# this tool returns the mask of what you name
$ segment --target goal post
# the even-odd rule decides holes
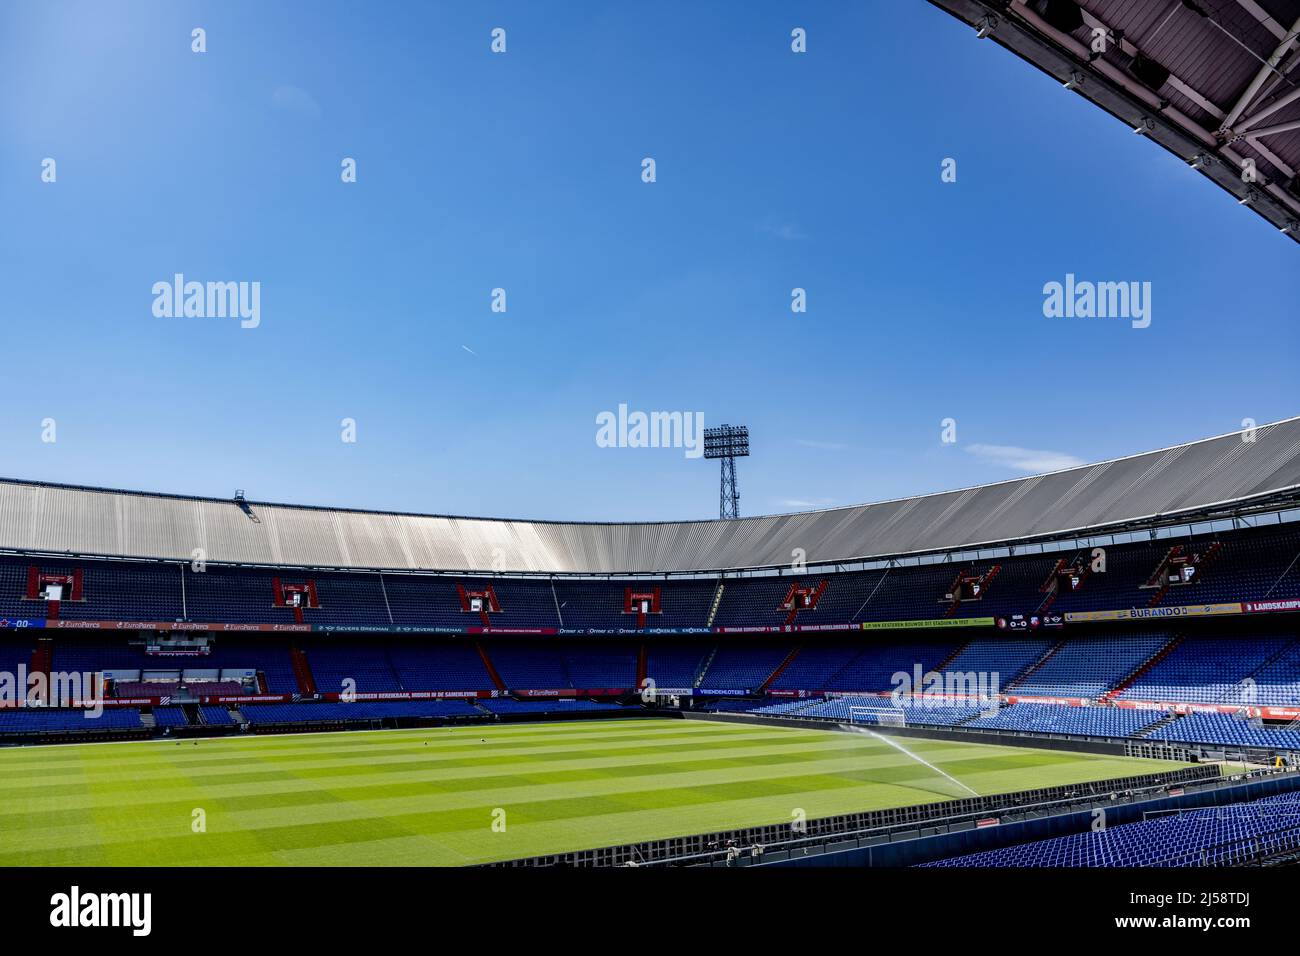
[[[873,726],[905,727],[907,723],[905,709],[888,706],[875,707],[865,706],[850,706],[849,711],[850,723]]]

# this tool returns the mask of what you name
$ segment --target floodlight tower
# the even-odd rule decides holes
[[[736,484],[735,458],[749,456],[749,439],[747,426],[722,425],[704,430],[704,458],[721,460],[720,519],[737,518],[739,497]]]

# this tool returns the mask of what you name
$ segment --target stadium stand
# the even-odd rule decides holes
[[[312,643],[306,652],[318,691],[325,693],[341,693],[349,689],[361,693],[405,690],[382,642],[350,640],[342,641],[325,640]]]
[[[387,656],[402,688],[425,691],[470,690],[491,689],[492,684],[482,658],[475,647],[466,641],[406,640],[394,639],[387,642]]]
[[[752,690],[760,688],[792,650],[789,644],[770,644],[742,639],[734,639],[719,644],[700,681],[701,687],[729,690]]]
[[[31,518],[4,529],[0,559],[0,668],[105,674],[116,696],[153,700],[145,724],[171,730],[188,719],[224,728],[242,721],[223,706],[195,706],[205,698],[234,698],[244,722],[257,725],[341,717],[322,695],[460,691],[475,694],[578,690],[597,708],[630,695],[643,678],[699,707],[831,721],[892,691],[937,672],[944,693],[1001,694],[1016,700],[992,717],[953,700],[904,708],[907,722],[1008,732],[1140,737],[1147,740],[1293,749],[1290,708],[1300,708],[1300,623],[1300,553],[1300,516],[1292,509],[1300,477],[1300,418],[1260,428],[1255,443],[1230,435],[1051,475],[886,503],[764,519],[631,525],[500,522],[171,497],[0,480],[0,499]],[[348,712],[361,719],[584,709],[571,701],[482,697],[486,703],[381,701]],[[490,573],[478,544],[510,540],[519,572]],[[1219,705],[1229,713],[1180,716],[1151,705]],[[794,544],[822,564],[786,568]],[[203,566],[190,561],[195,539],[211,552]],[[1052,528],[1099,529],[1086,540]],[[121,552],[132,541],[150,541],[143,553]],[[1064,707],[1060,700],[1120,706]],[[160,638],[195,636],[160,648]]]
[[[711,641],[700,641],[689,643],[678,643],[669,638],[662,641],[646,642],[647,676],[660,688],[690,688],[694,686],[714,648]]]
[[[480,706],[491,713],[498,715],[531,714],[536,715],[584,712],[617,712],[625,709],[621,704],[564,698],[528,700],[517,700],[509,698],[482,699]]]
[[[870,644],[831,677],[825,689],[840,691],[894,690],[897,675],[906,674],[911,678],[918,664],[923,672],[939,670],[939,666],[960,647],[956,642],[932,642],[919,638],[913,643],[892,643],[876,645]]]
[[[765,699],[729,698],[723,698],[712,702],[706,708],[709,712],[722,713],[738,713],[763,712],[778,714],[784,714],[792,712],[792,708],[789,702],[780,704],[772,704]],[[802,704],[806,702],[800,701],[796,703]]]
[[[533,641],[497,641],[491,645],[491,659],[497,671],[509,689],[562,689],[575,687],[565,666],[565,658],[555,652],[555,647],[552,643]]]
[[[850,696],[830,699],[799,708],[796,712],[801,716],[832,719],[840,721],[853,721],[855,716],[863,717],[863,711],[867,711],[867,722],[884,723],[900,722],[906,725],[937,726],[953,726],[966,723],[981,713],[979,705],[928,704],[919,702],[909,705],[897,705],[887,697],[856,697]]]
[[[1300,847],[1300,794],[1285,794],[1233,805],[1185,811],[1171,815],[946,859],[922,865],[930,867],[1139,867],[1220,866],[1240,864]]]
[[[199,710],[203,724],[218,727],[226,727],[235,722],[234,716],[228,708],[215,705],[200,705]]]
[[[943,665],[943,670],[961,673],[967,672],[984,673],[997,676],[997,685],[1004,689],[1014,686],[1016,680],[1047,656],[1058,643],[1053,637],[1001,637],[975,638],[959,649],[955,655]]]
[[[242,706],[240,712],[248,723],[254,725],[362,722],[398,718],[440,718],[481,716],[481,712],[466,700],[359,701],[349,703],[327,703],[317,702],[253,704]]]
[[[190,725],[184,709],[178,706],[157,706],[152,709],[152,715],[156,726],[167,728],[176,728]]]
[[[301,608],[305,624],[382,630],[393,625],[481,629],[485,615],[490,627],[637,629],[636,615],[623,611],[629,590],[658,587],[662,612],[648,615],[645,629],[706,627],[750,627],[990,617],[1034,613],[1048,605],[1056,613],[1239,601],[1300,599],[1300,531],[1288,526],[1222,532],[1211,537],[1119,544],[1106,548],[1106,571],[1084,574],[1078,590],[1042,591],[1058,562],[1086,564],[1090,554],[1082,549],[957,565],[949,563],[815,574],[727,577],[715,615],[712,606],[719,579],[665,579],[648,586],[642,581],[572,581],[401,574],[362,574],[334,571],[282,571],[210,566],[200,574],[187,566],[88,560],[76,562],[0,557],[0,615],[11,618],[45,617],[51,602],[27,597],[33,569],[45,574],[84,572],[81,598],[57,601],[61,620],[201,621],[228,624],[294,624],[294,609],[276,603],[276,586],[312,583],[317,604]],[[1161,587],[1150,582],[1174,550],[1189,558],[1213,555],[1190,582]],[[979,599],[952,600],[953,584],[965,576],[986,582]],[[490,589],[500,609],[485,611],[466,610],[461,593],[485,593]],[[792,588],[820,593],[814,606],[795,608],[786,603]]]
[[[862,649],[854,643],[842,641],[803,641],[797,655],[773,682],[770,689],[783,690],[814,689],[830,689],[833,685],[833,678],[861,653]]]
[[[1150,633],[1125,633],[1063,642],[1056,651],[1008,685],[1008,690],[1017,694],[1096,699],[1154,656],[1172,637],[1165,631]]]
[[[1259,721],[1253,721],[1234,714],[1191,713],[1178,717],[1166,725],[1157,728],[1149,735],[1149,739],[1191,743],[1248,747],[1282,751],[1300,751],[1300,732],[1290,729],[1268,728]]]
[[[1300,703],[1296,684],[1289,679],[1296,643],[1293,637],[1262,635],[1244,639],[1197,636],[1184,639],[1162,659],[1128,685],[1120,694],[1120,698],[1200,703],[1251,704],[1258,703],[1279,704]],[[1260,671],[1274,683],[1248,683]]]
[[[64,733],[99,733],[108,731],[135,730],[142,729],[139,709],[122,707],[116,708],[105,708],[97,716],[91,711],[31,707],[0,709],[0,736]]]
[[[978,717],[965,725],[971,728],[1084,736],[1123,737],[1132,736],[1153,725],[1165,716],[1163,712],[1124,710],[1108,707],[1078,707],[1023,703],[1018,703],[1001,709],[996,715]]]

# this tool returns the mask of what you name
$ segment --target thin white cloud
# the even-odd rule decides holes
[[[321,107],[307,91],[295,86],[280,86],[272,93],[272,104],[277,109],[318,119],[321,114]]]
[[[805,447],[824,450],[843,450],[848,448],[849,446],[843,443],[801,439],[797,439],[796,444]]]
[[[1078,457],[1060,451],[1027,449],[1019,447],[983,444],[972,444],[964,447],[966,451],[985,463],[1010,468],[1030,474],[1037,474],[1076,467],[1087,463]]]
[[[780,224],[766,223],[760,227],[762,232],[784,241],[797,241],[809,238],[796,225],[789,223]]]
[[[461,348],[472,355],[478,356],[478,353],[473,350],[466,345],[462,345]]]
[[[784,498],[775,500],[781,507],[798,510],[814,510],[828,507],[834,503],[834,499],[827,498],[807,499]]]

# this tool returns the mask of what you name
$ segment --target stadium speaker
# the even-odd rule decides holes
[[[1139,53],[1133,60],[1128,69],[1132,76],[1152,90],[1157,90],[1165,84],[1169,78],[1170,71],[1151,59]]]
[[[1077,3],[1072,0],[1031,0],[1027,5],[1052,27],[1064,33],[1071,33],[1084,25],[1082,13]]]

